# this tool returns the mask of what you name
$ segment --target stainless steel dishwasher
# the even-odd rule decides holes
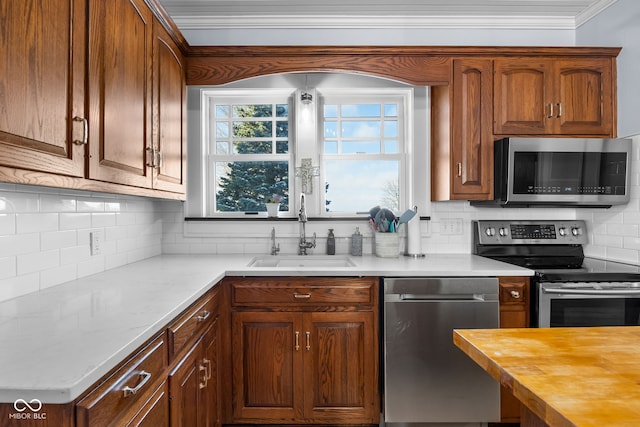
[[[499,328],[498,278],[461,277],[457,278],[385,278],[384,283],[384,417],[386,425],[425,425],[469,426],[499,421],[499,384],[453,344],[453,329],[488,328]]]

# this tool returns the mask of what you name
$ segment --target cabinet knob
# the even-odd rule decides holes
[[[520,299],[521,297],[521,296],[520,292],[515,290],[511,290],[510,293],[511,297],[515,299]]]

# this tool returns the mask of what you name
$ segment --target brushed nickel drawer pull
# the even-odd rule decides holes
[[[156,153],[155,147],[147,147],[146,150],[148,153],[148,158],[146,164],[147,167],[155,168],[156,167],[155,163]]]
[[[88,121],[87,119],[83,117],[75,116],[74,118],[73,116],[73,121],[78,122],[82,122],[83,124],[83,136],[81,140],[75,139],[73,141],[73,143],[77,145],[87,145],[88,141]]]
[[[558,110],[557,115],[556,117],[559,118],[562,116],[562,105],[561,103],[557,103]]]
[[[210,380],[212,375],[211,360],[206,358],[203,358],[203,363],[205,366],[206,367],[205,374],[207,380]]]
[[[207,373],[207,367],[201,364],[199,366],[199,370],[200,372],[204,372],[203,381],[204,382],[199,383],[199,389],[202,389],[207,387],[208,380]]]
[[[298,351],[300,350],[299,339],[299,331],[295,331],[295,350]]]
[[[211,313],[210,311],[206,310],[204,310],[202,314],[197,316],[198,323],[199,322],[203,322],[207,320],[210,317]]]
[[[293,296],[297,299],[308,299],[312,296],[311,295],[310,293],[301,294],[296,292]]]
[[[163,155],[161,151],[159,150],[156,151],[157,157],[157,162],[156,164],[154,159],[154,168],[159,169],[162,167],[163,159]]]
[[[519,291],[513,290],[510,292],[511,297],[515,299],[520,299],[521,295]]]
[[[134,387],[125,386],[123,389],[124,397],[128,397],[137,393],[151,378],[152,374],[143,370],[138,375],[141,379],[139,383]]]
[[[548,114],[547,118],[553,118],[554,114],[554,107],[553,103],[550,103],[549,106],[549,116]]]
[[[462,164],[463,163],[459,162],[457,164],[457,175],[458,177],[462,177]]]
[[[306,350],[309,351],[310,349],[310,332],[306,331],[308,332],[305,332],[306,336]]]

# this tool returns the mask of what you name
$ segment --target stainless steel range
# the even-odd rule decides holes
[[[475,254],[535,270],[531,288],[531,326],[540,327],[593,326],[615,326],[640,325],[640,270],[638,266],[584,257],[583,245],[587,243],[587,231],[585,222],[578,220],[546,221],[507,221],[492,220],[473,222],[474,241],[473,248]]]

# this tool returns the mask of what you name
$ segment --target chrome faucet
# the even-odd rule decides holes
[[[298,255],[307,255],[307,249],[311,248],[315,248],[316,244],[316,232],[313,233],[313,241],[311,242],[306,241],[306,227],[307,217],[305,201],[305,194],[301,192],[300,199],[299,221],[300,225],[300,235],[298,249]]]
[[[280,247],[279,243],[276,245],[275,227],[272,227],[271,236],[271,249],[270,254],[272,255],[276,255],[280,252]]]

